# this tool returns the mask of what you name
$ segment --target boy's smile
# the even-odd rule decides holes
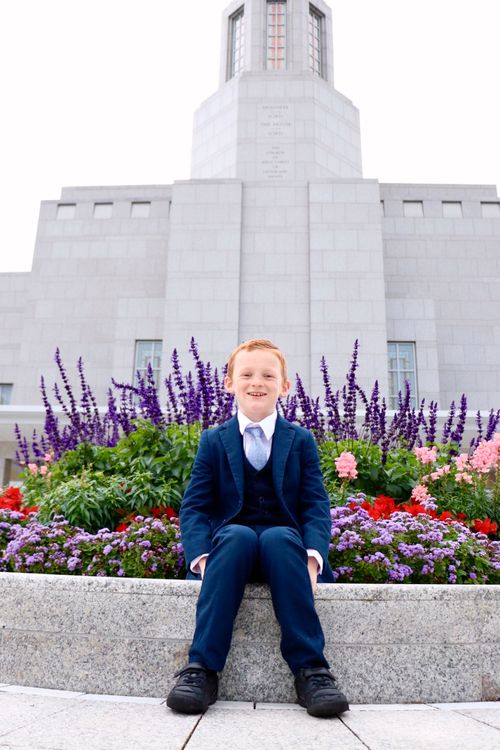
[[[232,377],[226,376],[224,384],[227,391],[235,395],[239,410],[253,422],[258,422],[271,414],[275,409],[278,398],[286,396],[291,388],[288,380],[284,381],[279,359],[273,352],[261,349],[257,349],[250,351],[241,350],[236,356],[234,361]]]

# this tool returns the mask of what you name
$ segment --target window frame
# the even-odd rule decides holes
[[[0,383],[0,406],[7,406],[11,405],[12,401],[12,395],[14,384],[12,383]],[[7,394],[7,396],[4,395]]]
[[[109,201],[96,201],[93,205],[93,218],[99,220],[104,220],[112,218],[113,214],[113,209],[114,203]],[[105,207],[109,208],[109,212],[99,216],[99,210],[101,207]]]
[[[496,201],[490,200],[492,201],[481,201],[480,206],[481,204],[481,214],[482,218],[489,219],[493,219],[500,218],[500,201]],[[496,212],[492,212],[491,214],[485,213],[485,207],[496,206],[497,208]]]
[[[136,339],[134,347],[134,359],[133,382],[136,387],[138,383],[138,373],[142,377],[147,374],[148,366],[150,363],[152,365],[153,373],[156,389],[158,390],[160,382],[163,350],[163,341],[160,339]],[[145,344],[152,344],[152,350],[145,367],[139,367],[140,346]],[[159,357],[159,363],[158,368],[154,366],[155,355]],[[159,355],[155,350],[157,346],[159,349]]]
[[[71,220],[75,218],[76,214],[76,203],[57,203],[56,218],[58,221]],[[64,216],[64,209],[72,209],[70,215]]]
[[[403,214],[405,218],[422,218],[425,216],[424,211],[424,207],[423,200],[417,200],[410,199],[406,200],[403,200]],[[416,206],[420,206],[422,212],[418,213],[407,213],[405,208],[411,205]]]
[[[287,4],[286,0],[267,0],[266,5],[266,70],[270,70],[286,71],[287,33]],[[270,23],[273,17],[279,16],[279,13],[270,13],[272,6],[282,6],[283,10],[284,21],[281,25],[283,28],[283,33],[281,37],[278,33],[273,34],[270,32],[279,30],[279,25]],[[273,45],[269,42],[282,40],[282,45],[276,44]],[[283,52],[281,59],[279,55],[280,48]],[[269,54],[273,51],[274,46],[274,55]]]
[[[324,44],[323,40],[324,28],[324,21],[325,17],[323,13],[316,8],[313,4],[310,4],[308,15],[308,68],[310,72],[319,77],[324,79],[325,75]],[[314,35],[314,28],[313,24],[316,24],[317,35]],[[314,40],[317,37],[317,47],[315,47]],[[317,59],[314,53],[317,49]]]
[[[131,218],[138,219],[149,218],[151,211],[151,201],[143,200],[138,200],[136,201],[131,201],[130,216]],[[143,215],[134,215],[134,206],[148,206],[148,210],[147,214]]]
[[[404,395],[405,389],[405,381],[409,380],[412,387],[411,398],[411,407],[416,409],[419,403],[418,388],[416,341],[387,341],[388,367],[388,397],[389,409],[398,409],[399,391]],[[400,365],[402,358],[399,353],[399,346],[411,346],[413,369],[403,369]],[[396,347],[394,359],[396,360],[396,369],[391,369],[391,347]],[[392,372],[396,374],[396,390],[393,394],[392,389],[393,378],[391,376]],[[409,374],[413,375],[413,379],[405,376]]]
[[[463,218],[463,210],[462,201],[445,201],[445,199],[442,203],[442,213],[444,218],[450,218],[454,219],[459,218]],[[448,207],[459,207],[459,210],[457,214],[449,213],[447,215],[446,211],[445,206]]]
[[[234,13],[229,16],[228,23],[228,51],[227,80],[237,77],[244,71],[245,45],[245,7],[243,3]]]

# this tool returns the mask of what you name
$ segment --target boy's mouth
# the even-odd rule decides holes
[[[248,396],[249,395],[253,397],[263,397],[267,395],[265,393],[257,392],[249,392]]]

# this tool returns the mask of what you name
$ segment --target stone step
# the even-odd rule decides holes
[[[0,682],[102,694],[164,697],[173,682],[173,673],[185,663],[194,627],[196,601],[201,583],[190,581],[102,578],[11,573],[0,573]],[[326,654],[339,685],[352,703],[408,703],[500,700],[500,586],[478,586],[383,584],[321,584],[316,595],[316,604],[326,636]],[[248,585],[235,625],[232,649],[221,679],[220,696],[222,700],[285,703],[294,702],[293,680],[279,652],[279,630],[274,617],[268,588],[263,585]]]

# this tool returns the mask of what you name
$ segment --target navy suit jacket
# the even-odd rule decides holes
[[[242,509],[244,497],[244,473],[242,443],[238,420],[236,415],[222,425],[203,432],[201,438],[191,477],[182,502],[180,513],[181,532],[187,565],[200,555],[211,553],[213,535],[218,529],[232,521]],[[273,439],[272,458],[272,468],[274,487],[278,500],[290,518],[290,525],[300,532],[305,547],[317,550],[322,556],[324,563],[323,572],[319,580],[323,582],[333,582],[334,578],[328,562],[328,554],[331,535],[330,504],[324,486],[315,442],[310,432],[287,421],[278,415]]]

